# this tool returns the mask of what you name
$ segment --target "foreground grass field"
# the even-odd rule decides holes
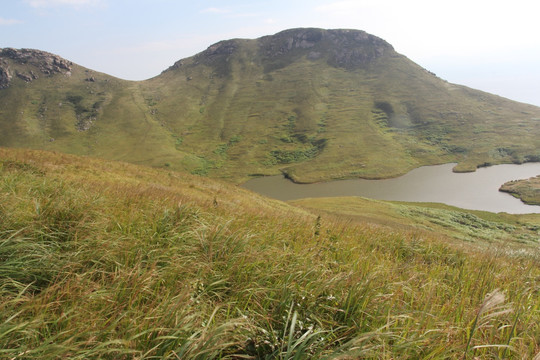
[[[447,233],[398,225],[393,220],[383,224],[380,219],[334,217],[333,211],[307,210],[261,197],[229,185],[194,176],[143,167],[46,152],[0,149],[0,357],[10,359],[250,359],[372,358],[377,359],[512,359],[535,358],[540,351],[540,253],[531,239],[521,244],[511,237],[494,242],[486,249],[487,239],[460,240]],[[535,222],[535,217],[506,220],[495,218],[483,220],[501,224]]]

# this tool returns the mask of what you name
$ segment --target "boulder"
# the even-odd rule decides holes
[[[33,80],[31,76],[23,73],[18,72],[16,73],[17,77],[18,77],[26,82],[31,82]]]

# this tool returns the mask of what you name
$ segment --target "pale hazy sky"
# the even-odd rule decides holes
[[[155,76],[179,59],[192,56],[218,41],[233,38],[255,38],[295,27],[346,28],[364,30],[389,42],[397,51],[446,80],[540,106],[540,0],[455,0],[449,1],[427,0],[276,0],[267,1],[247,0],[180,1],[174,0],[0,0],[0,47],[31,48],[52,52],[86,67],[125,79],[140,80]]]

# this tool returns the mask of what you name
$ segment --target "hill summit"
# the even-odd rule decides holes
[[[456,171],[473,171],[478,166],[506,162],[540,161],[540,109],[445,81],[398,53],[386,41],[360,30],[330,30],[303,28],[289,30],[256,39],[234,39],[218,42],[199,54],[178,61],[158,76],[145,81],[135,82],[126,81],[84,68],[52,54],[37,50],[2,49],[0,55],[0,145],[54,150],[184,170],[197,174],[223,178],[239,183],[250,176],[283,173],[296,181],[308,182],[347,177],[379,178],[399,175],[415,167],[444,162],[457,162]]]
[[[311,29],[291,29],[279,33],[275,35],[267,36],[258,39],[259,47],[258,56],[265,59],[267,63],[265,70],[269,71],[289,65],[306,55],[309,60],[325,59],[329,66],[346,68],[350,69],[365,65],[382,56],[386,52],[393,52],[393,47],[384,40],[360,30],[333,30]],[[197,60],[207,65],[219,62],[224,57],[230,56],[242,46],[242,40],[227,40],[216,43],[196,56]],[[182,59],[173,65],[169,70],[175,69],[182,65]]]

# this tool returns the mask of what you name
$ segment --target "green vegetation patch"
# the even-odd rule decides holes
[[[305,148],[290,150],[274,150],[270,152],[271,160],[271,164],[288,164],[292,163],[305,161],[316,157],[323,151],[327,144],[327,139],[310,139],[309,142],[311,146]]]
[[[319,150],[315,147],[311,147],[306,149],[286,150],[274,150],[269,153],[272,159],[271,163],[276,164],[288,164],[292,163],[305,161],[313,158],[318,155]]]
[[[233,146],[242,140],[242,136],[240,135],[235,135],[231,137],[227,143],[224,143],[217,145],[216,149],[214,150],[214,154],[220,155],[222,157],[227,158],[227,151]]]
[[[468,212],[424,207],[408,206],[400,209],[400,213],[416,222],[424,220],[432,224],[441,226],[449,231],[457,238],[469,241],[475,241],[484,240],[489,242],[505,240],[513,237],[515,241],[528,241],[534,243],[538,243],[537,234],[526,232],[517,237],[517,227],[515,225],[500,221],[490,221]]]
[[[269,152],[269,159],[264,163],[267,165],[276,165],[297,163],[306,161],[315,158],[324,150],[327,145],[328,140],[325,138],[318,138],[315,136],[310,136],[304,132],[297,131],[297,115],[292,115],[287,118],[287,121],[283,127],[287,132],[279,138],[281,141],[286,144],[282,149],[276,149]],[[325,127],[322,124],[320,128]]]

